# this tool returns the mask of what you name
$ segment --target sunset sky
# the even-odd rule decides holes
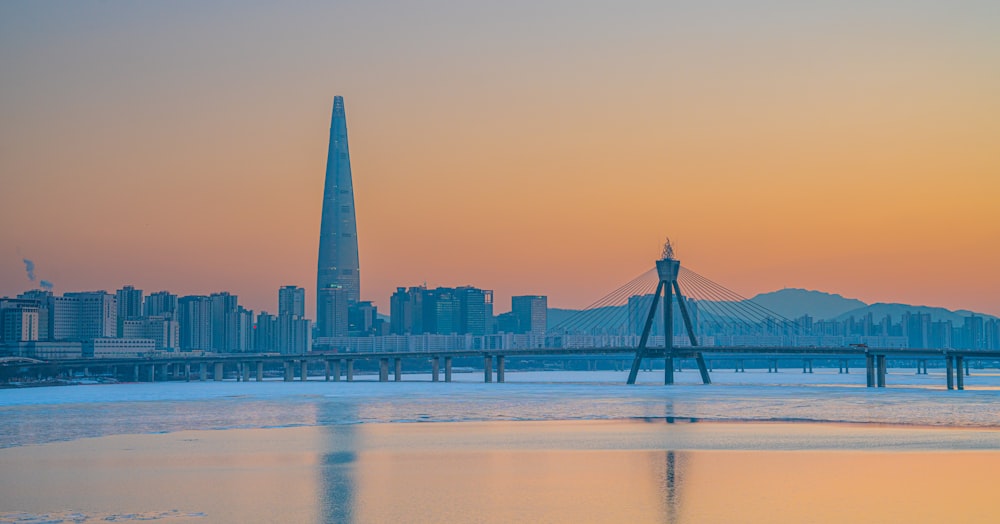
[[[34,260],[36,277],[54,282],[57,293],[135,285],[148,293],[164,289],[183,295],[231,291],[250,309],[276,311],[279,285],[303,285],[312,314],[326,148],[333,95],[345,97],[357,209],[363,297],[376,302],[384,314],[394,287],[470,285],[496,290],[498,312],[508,310],[510,294],[547,294],[551,307],[582,307],[651,267],[667,234],[674,240],[681,263],[746,296],[790,286],[821,290],[873,302],[902,302],[1000,313],[1000,1],[746,2],[513,1],[486,2],[20,2],[0,2],[0,297],[32,289],[22,258]]]

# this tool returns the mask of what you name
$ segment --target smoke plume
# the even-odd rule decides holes
[[[25,258],[23,260],[28,277],[30,281],[34,282],[36,277],[34,273],[35,267],[35,263],[31,260]]]

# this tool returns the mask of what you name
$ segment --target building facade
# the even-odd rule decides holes
[[[336,95],[333,106],[324,189],[319,244],[317,279],[317,328],[321,336],[338,336],[342,332],[346,334],[347,314],[346,303],[360,302],[360,283],[357,229],[354,196],[347,133],[346,117],[343,98]],[[344,293],[343,326],[341,320],[339,302]]]

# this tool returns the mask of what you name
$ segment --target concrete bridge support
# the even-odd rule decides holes
[[[769,362],[768,373],[778,373],[778,360],[776,359],[770,359]]]
[[[191,380],[191,364],[189,363],[185,363],[184,372],[184,377],[186,382],[190,382]]]
[[[223,381],[223,362],[216,362],[212,364],[214,368],[213,371],[213,381]]]
[[[963,362],[966,358],[961,355],[955,355],[955,387],[960,390],[965,389],[965,377],[962,373]]]
[[[388,358],[381,358],[379,364],[379,382],[388,382]]]
[[[324,360],[324,365],[325,381],[329,382],[331,378],[331,361],[329,360]]]
[[[347,365],[346,374],[346,380],[350,382],[353,381],[353,359],[347,359],[346,361]]]
[[[954,363],[952,355],[945,355],[946,373],[946,386],[948,390],[954,389],[954,375],[953,377]]]
[[[452,382],[452,357],[446,355],[445,360],[445,382]]]
[[[341,378],[341,362],[339,359],[332,362],[333,370],[333,380],[339,382]]]
[[[841,359],[839,363],[838,372],[840,374],[849,374],[848,360],[846,359]]]
[[[300,381],[304,381],[308,380],[308,361],[304,359],[301,361],[300,374]]]
[[[505,383],[505,376],[504,378],[505,371],[505,357],[502,355],[496,355],[497,365],[497,383]]]
[[[293,366],[295,361],[283,361],[284,371],[284,376],[283,380],[286,382],[292,382],[294,379],[294,370]]]
[[[250,382],[251,368],[251,362],[244,362],[240,364],[242,364],[243,372],[243,382]]]
[[[439,382],[440,362],[440,357],[436,356],[431,358],[432,374],[432,382]]]
[[[491,383],[493,378],[492,365],[492,355],[485,355],[484,360],[484,383]]]
[[[803,362],[803,373],[806,374],[812,374],[813,372],[812,360],[810,359],[804,359]]]
[[[886,376],[887,372],[886,365],[886,355],[877,355],[876,359],[877,365],[877,387],[884,388],[886,384]]]
[[[674,384],[674,372],[675,368],[674,361],[673,357],[668,356],[665,358],[664,371],[664,385],[670,385]]]
[[[875,367],[874,363],[875,357],[873,354],[866,354],[866,387],[875,387]]]
[[[712,383],[709,371],[709,368],[706,364],[703,356],[700,352],[697,353],[695,358],[696,362],[703,384],[707,385]]]
[[[148,372],[149,382],[155,382],[156,380],[156,366],[154,365],[150,365],[148,369]]]
[[[199,364],[199,381],[205,381],[207,378],[207,364],[203,362]]]
[[[401,381],[402,369],[402,363],[401,358],[394,358],[394,381],[397,382]]]
[[[136,364],[133,368],[133,372],[132,377],[135,382],[139,382],[141,381],[140,372],[140,366]]]

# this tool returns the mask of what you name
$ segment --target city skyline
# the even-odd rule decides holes
[[[511,295],[545,294],[553,307],[581,307],[651,266],[665,233],[678,240],[680,260],[747,296],[786,287],[817,289],[871,302],[901,302],[1000,314],[1000,243],[996,143],[1000,110],[994,95],[1000,81],[996,8],[971,1],[954,10],[928,4],[803,8],[779,1],[769,10],[633,4],[631,9],[514,4],[505,8],[450,5],[451,24],[401,4],[390,16],[363,6],[287,10],[255,4],[236,14],[217,7],[166,10],[163,6],[110,7],[93,4],[57,7],[10,3],[0,7],[3,79],[0,169],[0,295],[14,296],[46,279],[58,292],[119,288],[168,289],[180,295],[230,291],[255,310],[275,310],[273,290],[283,285],[313,282],[330,96],[344,93],[352,105],[352,141],[364,294],[384,311],[396,286],[476,286],[497,291],[497,311],[505,311]],[[263,23],[282,44],[253,43]],[[24,258],[35,262],[36,283],[28,281]],[[394,30],[381,41],[373,36],[383,24]],[[733,24],[741,16],[757,24]]]

